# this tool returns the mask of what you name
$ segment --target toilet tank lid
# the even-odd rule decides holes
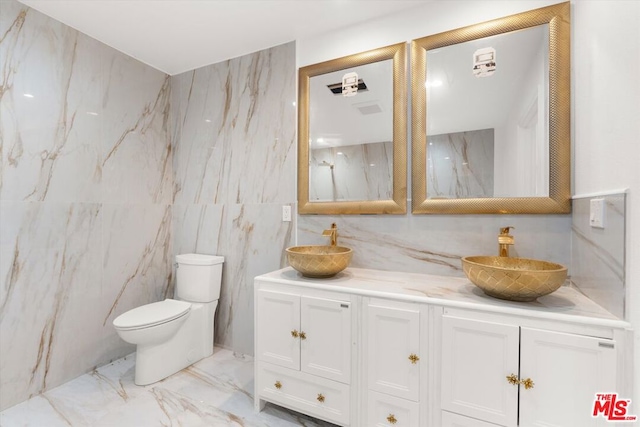
[[[211,265],[220,264],[224,262],[224,257],[220,256],[209,255],[201,254],[195,254],[181,254],[176,256],[176,262],[180,264],[193,265]]]

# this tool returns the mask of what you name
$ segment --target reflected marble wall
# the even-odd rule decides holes
[[[118,337],[110,323],[117,315],[135,306],[162,299],[171,293],[171,238],[172,154],[168,129],[169,99],[169,77],[15,1],[0,1],[0,154],[0,402],[1,410],[135,350]]]
[[[427,136],[427,192],[428,198],[471,198],[492,197],[494,193],[494,129],[484,129],[471,131]]]
[[[388,200],[393,198],[393,141],[363,144],[330,148],[320,148],[310,150],[309,181],[309,201],[347,201],[370,200]]]
[[[626,194],[613,194],[608,196],[573,199],[573,220],[571,238],[572,245],[571,274],[572,284],[591,299],[621,319],[625,319],[625,228]],[[605,202],[605,229],[590,227],[590,201],[594,198],[602,198]]]
[[[295,44],[289,43],[171,77],[172,92],[171,107],[174,183],[173,227],[174,254],[192,252],[221,255],[225,257],[221,297],[216,316],[215,343],[242,353],[253,354],[253,277],[285,266],[284,249],[294,243],[295,222],[281,222],[282,205],[295,203],[296,154],[295,149]]]

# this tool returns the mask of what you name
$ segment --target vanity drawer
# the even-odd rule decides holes
[[[350,387],[344,384],[305,373],[262,362],[258,362],[257,390],[260,398],[325,420],[345,426],[349,425],[350,419]]]
[[[496,424],[490,423],[478,420],[474,418],[464,416],[446,411],[442,411],[442,418],[441,423],[442,427],[500,427]]]
[[[398,427],[410,427],[419,426],[419,404],[414,402],[372,391],[368,391],[368,421],[367,425],[374,427],[387,427],[391,426]]]

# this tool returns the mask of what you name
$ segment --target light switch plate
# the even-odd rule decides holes
[[[598,199],[592,199],[590,202],[590,223],[591,227],[604,229],[605,215],[605,203],[604,199],[600,198]]]
[[[282,221],[285,222],[291,222],[292,218],[291,206],[289,205],[283,205],[282,208]]]

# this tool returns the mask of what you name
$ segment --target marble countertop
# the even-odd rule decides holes
[[[630,324],[618,318],[570,286],[564,286],[553,293],[531,302],[516,302],[501,300],[488,296],[466,278],[395,272],[355,268],[348,268],[332,278],[324,279],[305,278],[291,266],[256,277],[259,281],[285,284],[330,291],[416,302],[452,307],[472,309],[498,313],[568,321],[618,328],[629,328]]]

